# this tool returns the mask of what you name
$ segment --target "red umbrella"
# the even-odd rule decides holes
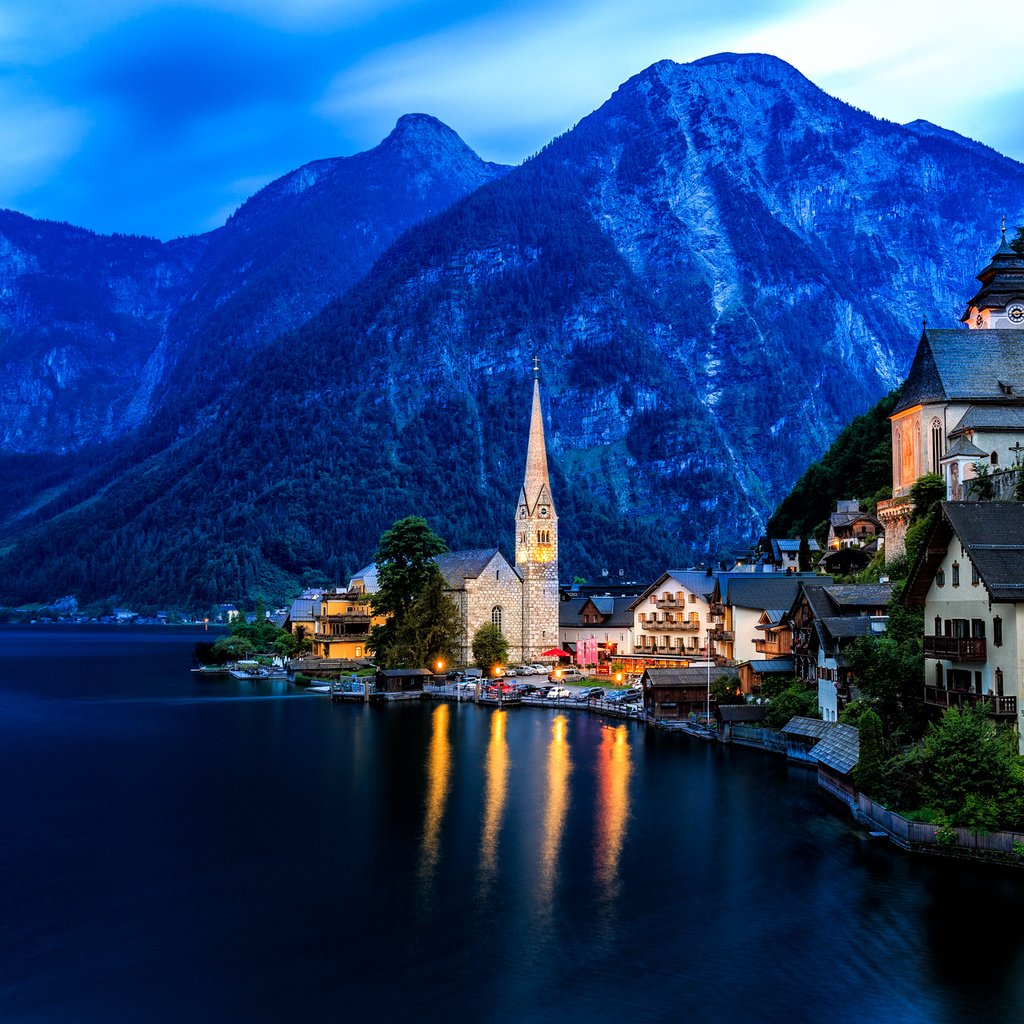
[[[553,648],[541,653],[541,657],[571,657],[571,653],[558,648]]]

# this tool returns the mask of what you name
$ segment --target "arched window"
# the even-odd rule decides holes
[[[999,459],[998,452],[992,451],[990,457],[990,464],[994,467],[999,465]]]
[[[492,608],[491,619],[492,623],[500,630],[502,629],[503,619],[503,610],[501,606],[496,606]]]
[[[943,453],[942,426],[940,419],[936,418],[931,421],[930,437],[931,435],[932,472],[940,474],[940,460]]]
[[[903,454],[902,431],[899,427],[894,429],[893,447],[894,471],[897,485],[902,485],[903,479]]]

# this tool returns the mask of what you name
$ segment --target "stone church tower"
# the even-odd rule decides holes
[[[559,601],[558,578],[558,524],[550,488],[539,384],[539,367],[535,358],[534,365],[535,379],[525,475],[516,513],[516,536],[515,559],[516,567],[522,576],[522,615],[523,661],[528,663],[539,659],[542,652],[558,645],[558,621]]]

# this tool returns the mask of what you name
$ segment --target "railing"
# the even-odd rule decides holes
[[[641,623],[641,627],[645,630],[652,631],[664,631],[695,632],[700,629],[700,623],[688,620],[678,621],[652,621],[648,620]]]
[[[359,632],[329,633],[314,633],[313,640],[320,642],[333,642],[352,641],[367,640],[369,637],[369,631],[365,629]]]
[[[943,636],[924,636],[924,656],[957,662],[963,661],[978,662],[985,661],[987,657],[986,639],[981,638],[953,637]]]
[[[1017,696],[1004,696],[989,694],[980,694],[970,691],[950,690],[935,686],[925,685],[924,690],[924,702],[932,706],[961,708],[965,706],[973,707],[979,704],[987,704],[991,717],[1017,717]]]
[[[679,601],[674,597],[658,597],[655,602],[657,608],[674,608],[683,603]]]
[[[712,641],[719,642],[733,642],[735,637],[734,630],[715,629],[711,634]]]

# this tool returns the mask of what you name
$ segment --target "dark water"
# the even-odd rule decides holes
[[[857,836],[818,796],[811,774],[750,750],[725,750],[581,714],[429,705],[379,710],[338,706],[280,685],[194,681],[187,671],[194,634],[170,631],[0,629],[0,879],[0,1021],[236,1021],[727,1022],[1016,1021],[1024,1007],[1024,875],[913,859]]]

